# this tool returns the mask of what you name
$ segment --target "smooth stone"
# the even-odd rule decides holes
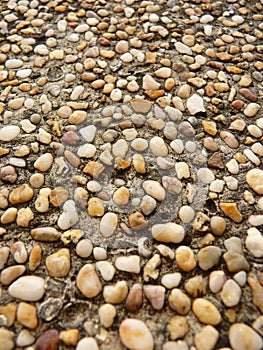
[[[14,349],[14,340],[13,342],[14,333],[11,331],[3,327],[1,327],[0,330],[0,336],[1,350],[10,350]]]
[[[114,304],[118,304],[125,300],[128,294],[128,287],[126,281],[119,281],[114,285],[108,285],[104,286],[103,294],[104,300],[108,303]]]
[[[241,323],[236,323],[232,325],[231,325],[229,329],[229,335],[228,333],[230,343],[233,350],[258,350],[262,349],[263,345],[262,337],[254,330],[250,327],[245,324]]]
[[[16,138],[19,134],[20,132],[20,128],[18,126],[14,125],[9,125],[0,129],[0,140],[6,142],[11,141]]]
[[[53,162],[53,157],[51,153],[46,153],[42,155],[35,161],[34,166],[37,170],[44,172],[48,170],[51,166]]]
[[[16,188],[11,192],[9,196],[9,200],[11,204],[18,204],[28,202],[33,197],[34,193],[31,187],[26,184],[24,184]]]
[[[164,141],[161,137],[156,136],[152,138],[151,137],[150,143],[149,145],[152,152],[155,156],[166,157],[168,153],[168,149]]]
[[[165,224],[159,224],[153,225],[152,230],[152,234],[153,238],[160,242],[165,242],[170,243],[168,242],[175,243],[180,243],[184,238],[185,233],[184,228],[180,225],[179,225],[175,223],[169,222]]]
[[[30,345],[34,343],[35,339],[35,338],[28,329],[23,329],[18,335],[16,341],[17,346],[21,347],[25,347]]]
[[[100,273],[104,281],[111,281],[113,278],[115,274],[116,270],[112,264],[113,263],[111,263],[107,261],[99,261],[97,262],[96,263],[96,267]]]
[[[83,239],[79,241],[76,246],[76,251],[77,255],[81,257],[82,258],[87,258],[91,255],[93,250],[93,246],[92,242],[88,239]]]
[[[76,280],[77,286],[83,295],[88,298],[93,298],[97,296],[102,290],[102,286],[99,278],[95,269],[94,265],[90,264],[87,264],[82,267],[78,273]]]
[[[209,276],[209,286],[210,290],[214,293],[218,293],[222,288],[224,284],[226,281],[226,276],[224,272],[220,270],[215,270],[217,271],[212,271]]]
[[[189,247],[185,246],[181,246],[176,249],[175,259],[177,264],[183,271],[188,272],[192,270],[196,267],[196,259],[193,250]]]
[[[163,308],[165,297],[165,289],[163,286],[155,285],[145,285],[143,288],[144,293],[146,297],[150,302],[152,306],[155,310],[160,310]]]
[[[59,278],[64,277],[69,274],[70,268],[70,254],[69,249],[64,248],[57,251],[58,252],[52,254],[47,257],[46,262],[47,269],[50,276]]]
[[[220,248],[212,246],[208,246],[208,247],[203,248],[199,251],[197,255],[199,267],[203,270],[206,271],[218,265],[221,256],[221,252]]]
[[[85,337],[81,339],[80,339],[78,343],[77,342],[76,350],[99,350],[99,347],[95,338],[91,337]]]
[[[259,258],[263,257],[263,237],[260,231],[256,228],[252,227],[247,230],[247,237],[245,242],[247,250],[252,253],[254,257]]]
[[[126,307],[128,311],[133,312],[139,310],[143,302],[143,290],[140,284],[138,283],[134,283],[136,284],[133,284],[126,299]]]
[[[204,103],[203,98],[200,96],[196,94],[193,94],[192,96],[188,98],[186,104],[187,108],[192,116],[193,115],[194,115],[201,112],[205,112]]]
[[[160,201],[164,200],[165,196],[165,191],[164,189],[159,182],[152,180],[147,180],[143,182],[143,188],[147,194],[156,199],[159,201]]]
[[[52,227],[38,227],[40,228],[33,229],[31,230],[31,234],[33,239],[38,241],[49,242],[55,241],[59,239],[61,237],[61,233],[54,228]]]
[[[43,278],[35,276],[23,276],[18,279],[9,286],[8,291],[10,295],[16,298],[27,301],[36,301],[40,300],[43,296],[45,291],[44,286],[45,282]]]
[[[100,231],[102,235],[106,238],[111,237],[114,233],[117,227],[118,223],[118,216],[114,213],[107,212],[102,218],[100,224]]]
[[[181,273],[176,272],[174,273],[168,273],[162,276],[161,282],[166,288],[170,289],[175,288],[180,284],[182,277]]]
[[[104,304],[99,308],[99,312],[100,323],[106,328],[108,328],[112,326],[114,322],[114,319],[117,314],[116,308],[113,305],[109,304]]]
[[[59,332],[55,329],[50,329],[46,331],[39,336],[35,344],[35,349],[38,350],[58,350],[59,342]]]
[[[246,175],[246,180],[249,186],[257,193],[261,195],[263,194],[263,171],[259,169],[255,168],[256,169],[249,170]]]
[[[209,301],[205,299],[201,298],[198,298],[194,300],[192,308],[195,315],[198,319],[201,322],[205,324],[212,325],[218,325],[221,321],[221,317],[220,313],[215,305],[214,305]]]
[[[115,262],[115,266],[118,270],[132,273],[139,274],[140,272],[140,257],[137,255],[132,255],[128,256],[118,256]]]
[[[59,218],[57,223],[60,229],[65,230],[66,230],[73,226],[78,222],[79,218],[76,206],[75,207],[75,202],[72,200],[68,200],[64,203],[63,207],[63,211]]]
[[[242,292],[240,287],[234,280],[230,279],[224,283],[222,290],[220,294],[221,299],[223,302],[227,307],[231,307],[235,306],[239,303],[241,296]]]
[[[213,327],[209,325],[204,327],[203,327],[201,331],[195,335],[194,340],[197,350],[213,350],[219,338],[219,332]]]
[[[187,315],[191,308],[191,301],[189,297],[179,289],[175,288],[173,289],[172,289],[171,293],[168,298],[168,302],[171,309],[175,311],[179,314],[182,315]]]
[[[132,349],[145,350],[153,350],[154,346],[153,336],[147,326],[144,322],[138,319],[125,319],[121,324],[119,328],[119,332],[122,343],[129,349],[134,350]]]

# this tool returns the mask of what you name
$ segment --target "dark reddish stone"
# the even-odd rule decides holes
[[[222,160],[221,154],[218,152],[214,153],[208,160],[208,165],[213,168],[224,169],[224,164]]]
[[[234,108],[239,110],[240,109],[244,106],[244,102],[240,100],[236,100],[232,102],[232,105]]]
[[[247,88],[243,88],[239,90],[239,93],[247,99],[254,102],[257,101],[257,96],[251,91]]]
[[[131,288],[126,300],[126,308],[130,311],[134,312],[138,310],[142,306],[143,298],[143,292],[142,288],[140,284],[136,283]]]
[[[72,131],[69,131],[64,134],[62,139],[63,141],[64,142],[71,145],[75,145],[80,139],[80,138],[76,133]]]
[[[40,336],[38,338],[35,344],[35,350],[56,350],[58,349],[59,339],[59,333],[57,330],[53,329],[52,329],[45,332]]]

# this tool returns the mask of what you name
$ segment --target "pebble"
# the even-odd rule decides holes
[[[247,230],[247,237],[245,242],[246,246],[246,247],[250,253],[252,253],[254,257],[259,258],[261,258],[263,255],[263,237],[259,230],[256,228],[252,227]]]
[[[168,155],[168,149],[165,143],[161,137],[155,136],[150,140],[150,144],[149,145],[152,152],[155,156],[157,156],[164,157]]]
[[[16,182],[18,176],[17,175],[16,171],[14,167],[10,165],[6,166],[5,166],[0,169],[0,179],[5,182],[8,182],[12,184]]]
[[[17,309],[17,318],[20,323],[24,326],[30,329],[35,329],[38,325],[37,310],[35,306],[28,303],[22,302],[20,302]]]
[[[118,270],[132,273],[139,274],[140,272],[140,259],[138,255],[132,255],[128,256],[118,256],[115,262],[115,266]]]
[[[57,350],[59,345],[59,334],[57,330],[53,329],[49,329],[40,335],[36,341],[35,345],[35,349],[38,350],[45,350],[49,349],[50,350]]]
[[[160,201],[164,200],[165,196],[165,191],[164,189],[159,182],[152,180],[147,180],[143,182],[143,188],[148,195],[154,198],[159,201]]]
[[[117,314],[116,308],[113,305],[109,304],[103,304],[99,309],[99,313],[100,323],[106,328],[108,328],[112,326],[114,322],[114,319]]]
[[[18,335],[16,341],[16,345],[20,347],[25,347],[31,345],[35,342],[35,338],[29,330],[25,329],[23,329]]]
[[[114,192],[113,196],[113,200],[116,204],[121,206],[126,205],[129,201],[130,197],[130,193],[128,189],[125,187],[123,186],[119,188],[119,189]]]
[[[40,227],[31,230],[31,234],[34,240],[46,242],[50,242],[58,240],[61,236],[61,233],[54,228],[52,227]]]
[[[64,277],[69,274],[70,268],[70,253],[68,249],[64,248],[57,251],[57,252],[50,255],[46,258],[46,264],[48,272],[50,276],[59,278]]]
[[[1,283],[4,285],[9,285],[24,273],[25,271],[26,270],[24,265],[14,265],[16,266],[11,266],[6,268],[2,270],[1,275]]]
[[[172,289],[171,293],[168,298],[168,302],[171,309],[175,311],[179,314],[182,315],[187,315],[191,308],[191,301],[189,297],[179,289],[175,288],[173,289]]]
[[[220,313],[215,305],[214,305],[209,301],[205,299],[201,298],[198,298],[194,300],[193,304],[192,309],[195,315],[198,319],[201,322],[205,324],[212,325],[212,326],[217,325],[221,322],[221,317]]]
[[[220,202],[219,207],[220,205],[220,209],[224,212],[224,214],[230,218],[235,222],[240,223],[243,219],[243,217],[238,208],[236,203],[226,203]]]
[[[20,128],[18,126],[14,125],[9,125],[0,129],[0,140],[6,142],[12,141],[13,140],[18,136],[20,132]]]
[[[189,111],[191,115],[194,115],[198,113],[202,113],[205,112],[204,103],[204,102],[201,96],[197,95],[198,94],[193,94],[192,96],[187,99],[186,106]]]
[[[181,273],[177,272],[173,273],[168,273],[162,276],[161,283],[166,287],[164,288],[172,289],[178,287],[179,283],[180,284],[182,277]]]
[[[214,293],[218,293],[222,288],[224,284],[226,281],[226,277],[224,272],[220,270],[214,270],[216,271],[212,271],[209,276],[209,286],[210,290]]]
[[[85,337],[81,339],[80,339],[78,343],[77,342],[76,350],[87,350],[85,349],[94,350],[99,350],[99,348],[96,339],[92,337]]]
[[[169,222],[165,224],[159,224],[153,225],[152,230],[152,234],[153,238],[160,242],[164,242],[169,243],[167,242],[176,243],[180,243],[184,238],[185,232],[183,227],[177,224],[170,222]]]
[[[119,281],[114,285],[108,285],[104,286],[103,293],[104,300],[108,303],[114,304],[118,304],[125,300],[126,296],[127,298],[128,291],[128,287],[126,281]]]
[[[10,193],[9,198],[10,203],[14,205],[14,204],[18,204],[27,202],[31,200],[33,196],[34,193],[31,187],[27,184],[24,184],[16,188]]]
[[[77,329],[70,329],[62,331],[61,331],[59,335],[59,339],[63,341],[63,343],[67,346],[75,346],[77,343],[79,334],[79,330]]]
[[[11,331],[3,327],[1,327],[0,330],[0,338],[2,350],[12,350],[14,347],[14,340],[13,342],[14,333]]]
[[[149,329],[146,324],[142,321],[138,319],[134,319],[130,318],[131,319],[126,319],[120,324],[119,331],[120,337],[122,342],[128,349],[153,350],[154,344],[153,337]]]
[[[187,321],[185,317],[181,316],[175,316],[171,318],[170,318],[168,327],[170,334],[170,338],[173,340],[184,338],[186,334],[187,334],[189,330],[189,326]]]
[[[35,276],[24,276],[19,278],[9,286],[8,290],[9,294],[15,298],[17,298],[26,301],[36,301],[40,300],[43,296],[45,291],[44,288],[44,284],[45,282],[43,278]]]
[[[176,262],[179,268],[186,272],[188,272],[192,270],[196,267],[196,259],[193,252],[191,248],[186,246],[181,246],[176,249],[176,253],[175,256]]]
[[[111,281],[113,278],[115,274],[115,270],[116,271],[114,267],[110,262],[104,261],[98,261],[100,262],[96,262],[96,267],[99,271],[103,280],[107,281]]]
[[[117,227],[118,223],[118,218],[116,214],[114,213],[109,213],[111,212],[107,213],[102,217],[100,224],[100,231],[103,236],[103,237],[107,238],[112,236],[114,233]]]
[[[213,327],[209,325],[204,327],[203,327],[201,331],[195,335],[194,340],[197,350],[213,350],[219,338],[219,332]]]
[[[202,183],[205,184],[211,184],[215,179],[215,177],[213,173],[210,169],[206,168],[201,168],[197,170],[197,175]]]
[[[212,268],[213,267],[218,265],[221,256],[221,252],[220,248],[212,246],[208,246],[208,247],[203,248],[198,252],[197,257],[199,266],[202,270],[206,271]]]
[[[96,260],[106,260],[107,258],[107,253],[106,249],[105,249],[101,247],[95,247],[93,250],[93,255]]]
[[[36,169],[42,172],[46,172],[50,168],[53,163],[53,157],[51,153],[46,153],[42,155],[35,161],[34,166]]]
[[[257,193],[261,195],[263,194],[263,185],[262,187],[263,179],[263,171],[259,169],[255,168],[256,169],[249,170],[246,175],[246,180],[249,186]]]
[[[142,305],[143,301],[143,290],[140,284],[136,283],[134,284],[133,284],[126,299],[126,307],[130,312],[134,312],[138,310],[139,310]]]
[[[78,213],[75,204],[76,203],[72,200],[68,200],[64,203],[63,208],[63,212],[60,216],[57,223],[60,229],[65,230],[75,225],[79,220],[79,218]]]
[[[236,323],[230,326],[228,337],[229,335],[229,341],[231,346],[233,350],[259,350],[263,347],[263,343],[262,339],[260,335],[256,333],[257,332],[247,325],[243,323]]]
[[[88,298],[93,298],[97,296],[102,290],[102,286],[98,276],[95,269],[94,265],[90,264],[85,264],[80,270],[77,275],[76,281],[77,285],[77,286],[83,295]]]
[[[223,288],[220,294],[221,299],[223,302],[227,307],[231,307],[235,306],[239,303],[241,296],[241,294],[242,292],[240,287],[234,280],[230,279],[224,283]]]

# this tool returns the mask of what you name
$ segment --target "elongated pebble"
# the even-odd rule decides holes
[[[175,223],[169,222],[170,223],[162,224],[157,224],[152,227],[152,234],[153,238],[160,242],[164,242],[179,243],[184,239],[185,232],[183,226],[179,225]]]
[[[137,349],[144,350],[153,350],[154,346],[153,336],[147,326],[144,322],[138,319],[125,319],[121,324],[119,328],[119,332],[121,340],[125,346],[129,349],[133,350]]]
[[[8,291],[10,295],[16,298],[26,301],[36,301],[40,300],[43,296],[45,292],[44,287],[45,282],[43,278],[35,276],[23,276],[18,279],[9,286]]]

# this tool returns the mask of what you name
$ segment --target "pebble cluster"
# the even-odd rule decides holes
[[[262,81],[263,59],[263,2],[247,2],[243,0],[181,0],[140,1],[132,0],[18,0],[3,0],[0,5],[0,296],[0,349],[54,350],[58,349],[95,350],[123,349],[144,350],[261,350],[263,346],[263,172],[262,167],[263,145]]]

